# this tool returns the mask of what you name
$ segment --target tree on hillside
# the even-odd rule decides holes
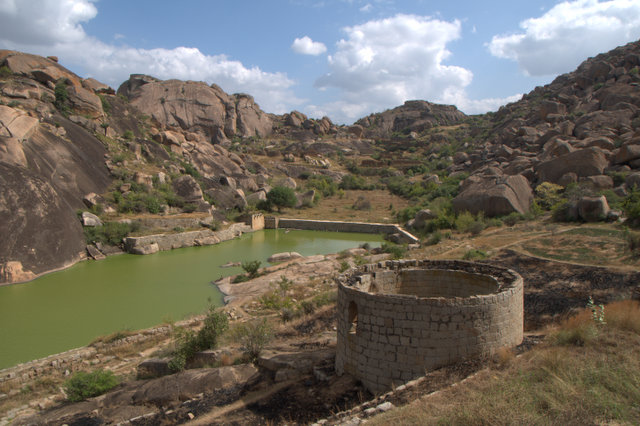
[[[293,189],[281,186],[276,186],[270,190],[267,194],[267,201],[278,208],[279,213],[283,207],[293,207],[297,204],[297,199],[293,190]]]

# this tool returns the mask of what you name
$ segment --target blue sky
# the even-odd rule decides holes
[[[57,55],[61,63],[81,76],[95,78],[116,88],[132,73],[145,73],[164,79],[174,78],[214,82],[230,93],[243,92],[253,95],[264,110],[278,114],[296,109],[316,118],[327,115],[337,123],[350,123],[363,116],[402,104],[407,99],[420,99],[455,105],[468,114],[492,111],[562,73],[572,71],[582,60],[640,37],[640,2],[636,0],[508,0],[463,1],[415,0],[278,0],[274,1],[186,0],[179,1],[123,0],[0,0],[0,47],[44,55]]]

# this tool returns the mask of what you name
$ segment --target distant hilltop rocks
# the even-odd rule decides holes
[[[438,125],[451,125],[458,124],[467,117],[464,113],[458,110],[455,106],[434,104],[426,101],[416,100],[406,101],[402,106],[401,106],[379,113],[375,113],[356,121],[355,126],[361,126],[363,130],[363,135],[369,138],[389,137],[394,133],[401,133],[408,134],[411,132],[415,132],[419,133]]]

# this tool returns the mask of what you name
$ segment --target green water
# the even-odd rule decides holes
[[[221,277],[242,272],[241,268],[219,268],[229,262],[260,260],[265,267],[271,254],[293,250],[304,255],[335,253],[366,242],[378,247],[383,238],[377,235],[331,232],[267,230],[244,235],[238,239],[211,246],[179,249],[145,256],[125,255],[114,256],[105,260],[81,262],[66,270],[49,274],[29,283],[0,287],[0,369],[6,367],[85,345],[97,337],[126,329],[133,330],[147,328],[169,320],[180,320],[190,315],[203,312],[210,298],[214,304],[222,305],[222,294],[211,282]]]

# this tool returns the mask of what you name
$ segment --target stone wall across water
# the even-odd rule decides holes
[[[270,229],[283,228],[287,228],[304,230],[325,231],[382,234],[388,235],[393,234],[399,234],[405,242],[416,243],[420,240],[395,224],[335,221],[321,220],[293,219],[283,218],[267,217],[265,220],[265,227]]]

